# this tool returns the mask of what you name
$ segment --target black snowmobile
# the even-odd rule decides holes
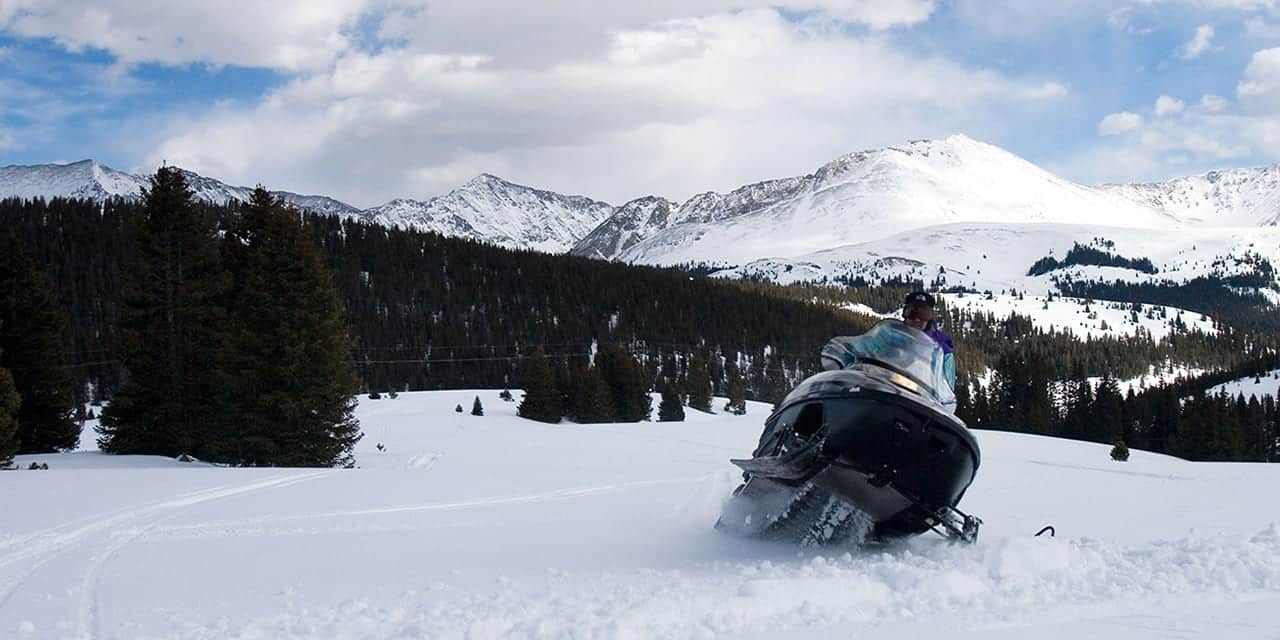
[[[823,351],[824,371],[801,382],[768,417],[760,442],[751,459],[731,461],[743,470],[745,481],[726,503],[716,528],[749,537],[795,541],[807,546],[885,541],[933,530],[951,539],[973,543],[982,521],[955,508],[974,478],[980,462],[980,449],[964,423],[953,415],[954,395],[942,375],[942,351],[930,337],[898,320],[884,320],[862,336],[834,339]]]

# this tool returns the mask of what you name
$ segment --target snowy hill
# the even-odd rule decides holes
[[[623,261],[653,264],[700,262],[741,264],[762,257],[800,255],[848,244],[876,241],[906,230],[945,224],[972,222],[1017,224],[1054,223],[1172,230],[1184,226],[1179,219],[1112,193],[1068,182],[1002,149],[958,135],[938,141],[918,141],[902,146],[855,153],[840,158],[805,176],[747,186],[726,195],[703,194],[682,205],[673,224],[620,254]]]
[[[112,197],[139,198],[149,181],[146,177],[118,171],[92,160],[85,160],[71,164],[15,165],[0,167],[0,198],[82,198],[102,200]],[[223,204],[230,201],[248,202],[254,188],[234,186],[184,170],[189,185],[197,199],[216,204]],[[317,213],[350,216],[359,213],[357,208],[326,196],[302,195],[285,191],[272,191],[288,203]]]
[[[1260,400],[1266,396],[1280,398],[1280,369],[1258,376],[1243,378],[1218,385],[1208,390],[1209,395],[1225,392],[1232,396],[1242,395],[1247,399],[1251,397],[1256,397]]]
[[[1053,279],[1069,276],[1079,280],[1095,279],[1137,282],[1168,280],[1179,282],[1210,274],[1230,275],[1255,273],[1254,266],[1243,258],[1252,253],[1280,265],[1280,228],[1192,228],[1160,230],[1101,226],[1034,224],[954,224],[915,229],[874,241],[845,246],[796,257],[757,260],[715,274],[724,277],[745,277],[765,279],[784,284],[795,282],[833,282],[860,277],[873,282],[902,278],[932,282],[940,279],[944,286],[960,286],[981,291],[1014,289],[1038,294],[1055,290]],[[1075,244],[1094,246],[1100,238],[1108,242],[1107,251],[1130,259],[1148,258],[1158,271],[1154,274],[1118,267],[1070,266],[1033,277],[1027,273],[1038,260],[1052,255],[1062,259]]]
[[[1185,331],[1211,335],[1219,333],[1212,321],[1201,314],[1181,310],[1176,308],[1142,304],[1136,306],[1126,303],[1095,301],[1057,296],[1051,299],[1044,296],[1024,295],[942,294],[946,304],[950,309],[959,309],[974,313],[985,313],[1001,319],[1017,314],[1031,319],[1033,324],[1042,330],[1068,331],[1078,337],[1088,338],[1133,336],[1141,331],[1158,341],[1175,332],[1175,323],[1181,323]]]
[[[934,636],[979,640],[1032,637],[1149,640],[1179,637],[1235,639],[1270,637],[1280,625],[1280,530],[1258,491],[1280,483],[1280,465],[1196,463],[1135,451],[1127,464],[1109,461],[1105,446],[1008,433],[978,432],[983,464],[962,506],[986,519],[983,535],[975,547],[953,547],[932,536],[878,549],[807,549],[726,538],[710,526],[739,476],[727,458],[750,453],[769,408],[752,402],[745,416],[691,414],[689,422],[624,425],[543,425],[514,418],[515,404],[499,402],[496,391],[408,393],[395,400],[362,401],[358,411],[366,432],[354,470],[208,467],[149,457],[110,457],[91,452],[20,458],[48,462],[51,470],[0,472],[5,518],[0,519],[0,635],[7,638],[659,638],[832,638],[906,638]],[[478,394],[486,406],[484,418],[452,412]],[[1058,538],[1030,536],[1044,524],[1057,525]]]
[[[362,212],[365,218],[387,226],[397,225],[477,240],[511,248],[530,249],[552,253],[566,252],[614,211],[611,205],[581,196],[568,196],[511,183],[484,173],[445,195],[425,201],[398,199]]]
[[[1104,185],[1101,189],[1161,211],[1170,216],[1193,224],[1228,227],[1273,226],[1280,224],[1280,166],[1222,170],[1195,176],[1177,178],[1163,182],[1126,185]]]

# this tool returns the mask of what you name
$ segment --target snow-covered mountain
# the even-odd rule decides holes
[[[68,164],[14,165],[0,167],[0,198],[53,198],[57,197],[102,200],[112,197],[138,198],[148,183],[147,177],[114,170],[91,159]],[[217,204],[233,201],[247,202],[254,188],[230,185],[183,169],[188,184],[198,199]],[[285,191],[272,191],[288,203],[317,213],[350,216],[360,213],[357,208],[327,196],[303,195]]]
[[[1078,281],[1093,280],[1139,282],[1161,280],[1184,281],[1201,276],[1251,274],[1257,271],[1249,256],[1259,256],[1280,265],[1280,227],[1143,229],[1090,225],[969,223],[912,229],[881,239],[838,247],[790,258],[762,258],[716,273],[720,276],[769,280],[780,283],[849,281],[860,278],[873,283],[898,279],[937,282],[942,286],[995,291],[1010,289],[1040,294],[1055,289],[1054,279],[1068,277]],[[1119,267],[1069,266],[1039,275],[1029,275],[1030,267],[1046,255],[1062,259],[1076,244],[1099,247],[1106,252],[1130,259],[1148,258],[1158,272],[1154,274]]]
[[[575,244],[571,250],[572,254],[611,260],[633,245],[667,227],[679,205],[664,198],[649,196],[625,203],[614,210],[611,215]]]
[[[1052,223],[1171,229],[1185,225],[1176,217],[1111,192],[1069,182],[999,148],[960,135],[941,140],[916,141],[903,146],[854,153],[838,158],[809,175],[745,186],[728,194],[702,194],[681,205],[672,224],[620,254],[623,261],[653,264],[693,262],[725,262],[739,264],[766,256],[793,256],[845,245],[878,240],[907,229],[966,222],[1005,223]]]
[[[145,178],[131,174],[117,171],[90,159],[68,164],[12,165],[0,167],[0,198],[83,198],[99,200],[115,196],[136,197],[147,183]]]
[[[1069,235],[1088,239],[1088,227],[1154,230],[1167,237],[1213,228],[1276,228],[1280,221],[1280,166],[1226,170],[1150,184],[1088,186],[1070,182],[997,147],[960,135],[847,154],[806,175],[754,183],[726,193],[705,192],[678,203],[656,196],[638,198],[617,207],[588,197],[567,195],[516,184],[485,173],[444,195],[424,200],[399,199],[362,211],[332,198],[276,192],[294,205],[320,212],[354,216],[380,224],[428,230],[514,248],[573,254],[645,264],[701,263],[744,267],[763,275],[772,268],[756,261],[773,261],[793,275],[810,254],[859,246],[874,252],[872,244],[906,232],[942,234],[936,227],[959,224],[1012,225],[1026,241],[1046,239],[1021,225],[1074,225],[1085,231]],[[147,180],[88,160],[72,164],[0,167],[0,197],[136,197]],[[213,203],[246,199],[252,190],[194,174],[187,175],[198,196]],[[933,251],[909,242],[894,242],[894,253],[872,255],[877,261],[930,262]],[[1064,248],[1049,244],[1020,247],[1041,257]],[[824,269],[828,275],[869,272],[865,265],[856,270]],[[1019,270],[1001,274],[1006,279],[1018,279],[1027,265],[1018,265]]]
[[[1160,211],[1191,224],[1231,227],[1274,226],[1280,223],[1280,165],[1267,167],[1222,170],[1155,183],[1104,185],[1100,190],[1118,195]]]
[[[569,196],[516,184],[488,174],[482,174],[447,194],[427,200],[398,199],[364,211],[362,215],[369,220],[388,226],[396,225],[478,240],[511,248],[530,249],[552,253],[566,252],[615,211],[612,205],[582,196]]]

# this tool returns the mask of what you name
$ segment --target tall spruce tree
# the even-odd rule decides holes
[[[123,363],[128,372],[128,379],[103,412],[99,428],[99,446],[107,452],[173,455],[187,453],[206,458],[224,420],[225,379],[219,358],[226,344],[224,304],[229,281],[220,259],[216,224],[205,208],[195,202],[181,170],[162,166],[151,179],[144,193],[144,214],[136,221],[136,258],[126,275],[118,319]]]
[[[5,232],[0,231],[0,367],[8,369],[22,403],[16,416],[19,453],[45,453],[76,448],[80,429],[73,419],[72,379],[64,365],[64,338],[66,319],[52,292],[48,279],[20,242]]]
[[[661,399],[658,410],[658,418],[660,422],[669,422],[684,421],[685,417],[683,406],[678,394],[673,385],[668,383],[663,386],[661,394]]]
[[[526,362],[523,380],[524,396],[517,410],[518,416],[546,423],[559,423],[562,417],[561,395],[555,384],[553,374],[549,366],[543,348],[537,347]]]
[[[0,368],[0,468],[10,465],[18,449],[17,417],[21,401],[12,377],[7,369]]]
[[[345,312],[315,243],[301,225],[298,213],[259,186],[224,241],[224,255],[233,279],[229,310],[230,335],[226,359],[229,374],[228,424],[214,448],[222,459],[239,464],[277,466],[330,466],[351,464],[353,447],[361,437],[360,426],[353,413],[358,384],[350,364],[351,345]]]
[[[612,401],[612,395],[608,386],[600,372],[598,367],[587,367],[578,370],[575,375],[574,390],[574,400],[575,414],[573,418],[577,423],[586,424],[605,423],[614,421],[616,414]]]
[[[618,345],[607,345],[596,356],[597,367],[609,390],[615,422],[638,422],[649,419],[652,400],[648,392],[640,366],[633,357]]]
[[[742,374],[736,363],[730,359],[725,368],[727,400],[726,410],[733,415],[745,415],[746,411],[745,384]]]
[[[1092,441],[1100,443],[1114,442],[1120,439],[1123,431],[1123,401],[1117,381],[1107,374],[1098,386],[1090,414],[1090,422],[1086,438]]]
[[[690,360],[686,380],[686,387],[685,391],[688,399],[688,407],[709,413],[712,407],[711,382],[705,361],[700,354],[694,354]]]

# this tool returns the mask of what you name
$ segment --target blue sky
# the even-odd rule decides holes
[[[479,0],[286,0],[264,3],[9,0],[0,9],[0,164],[75,161],[89,156],[119,169],[146,171],[165,160],[226,181],[335,195],[359,205],[438,194],[482,171],[537,185],[619,201],[653,192],[675,198],[761,179],[804,173],[841,154],[918,138],[962,133],[1003,147],[1066,177],[1086,182],[1151,180],[1218,168],[1280,162],[1280,8],[1275,0],[1044,0],[701,0],[641,3]]]

